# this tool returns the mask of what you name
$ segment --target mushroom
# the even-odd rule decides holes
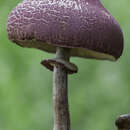
[[[118,129],[119,130],[130,130],[130,114],[125,114],[120,116],[116,119],[115,123]]]
[[[53,92],[54,116],[54,130],[70,130],[70,123],[68,103],[67,86],[67,75],[70,74],[76,73],[78,70],[77,66],[69,61],[70,57],[72,56],[95,59],[104,60],[116,61],[121,55],[123,50],[123,35],[119,25],[113,17],[104,7],[99,0],[25,0],[16,6],[13,10],[9,16],[7,26],[8,36],[10,40],[19,45],[23,47],[36,48],[48,52],[52,53],[56,53],[56,58],[52,59],[46,59],[41,62],[47,68],[54,72],[54,76],[53,85],[54,83]]]

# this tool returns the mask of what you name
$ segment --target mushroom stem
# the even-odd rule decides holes
[[[70,118],[69,113],[68,96],[68,90],[67,85],[68,79],[67,75],[68,75],[66,70],[65,70],[63,66],[59,65],[55,65],[57,66],[54,66],[53,89],[53,103],[54,119],[54,126],[53,130],[70,130]],[[69,54],[70,50],[65,48],[62,48],[58,47],[56,53],[56,58],[59,58],[64,60],[68,62],[69,60],[69,56],[70,58]]]

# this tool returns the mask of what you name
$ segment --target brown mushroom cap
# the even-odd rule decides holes
[[[25,0],[17,6],[11,13],[8,20],[7,27],[8,35],[9,39],[23,47],[36,48],[40,49],[45,51],[54,53],[56,51],[56,47],[59,46],[59,47],[72,48],[70,52],[71,56],[76,56],[80,57],[100,59],[115,60],[121,56],[123,48],[123,35],[119,25],[112,16],[103,6],[99,0]]]
[[[115,124],[118,128],[120,130],[130,130],[130,114],[124,114],[126,115],[122,115],[120,116],[116,119]]]

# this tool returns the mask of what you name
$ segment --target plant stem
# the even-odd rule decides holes
[[[53,88],[53,103],[54,119],[54,126],[53,130],[70,130],[70,118],[69,113],[68,96],[68,90],[67,86],[68,78],[66,70],[63,67],[63,66],[58,65],[54,67]],[[69,49],[62,48],[58,47],[56,53],[56,58],[61,58],[61,59],[69,62]]]

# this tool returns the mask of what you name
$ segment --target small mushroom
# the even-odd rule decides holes
[[[54,130],[70,130],[70,123],[68,106],[67,87],[67,74],[72,74],[77,72],[78,70],[77,66],[69,62],[70,57],[73,56],[85,58],[91,58],[95,59],[116,61],[121,55],[123,50],[123,35],[119,25],[113,17],[104,7],[99,0],[25,0],[16,6],[13,10],[9,16],[7,26],[8,36],[10,40],[23,47],[33,48],[37,48],[50,53],[56,53],[56,58],[52,59],[44,59],[41,63],[45,66],[52,71],[54,71],[54,90],[53,94],[54,110]]]
[[[118,129],[119,130],[130,130],[130,114],[125,114],[120,116],[116,119],[115,123]]]

